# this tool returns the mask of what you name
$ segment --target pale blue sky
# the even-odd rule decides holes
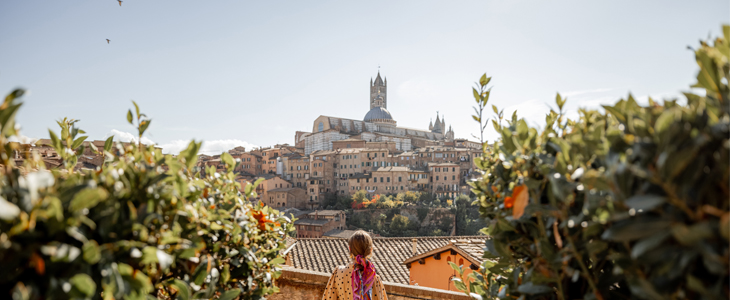
[[[369,80],[379,71],[388,78],[389,109],[400,126],[424,129],[439,110],[460,137],[469,137],[479,129],[471,117],[471,86],[484,71],[493,77],[492,104],[527,117],[532,125],[540,124],[557,91],[569,95],[568,108],[593,107],[620,99],[630,92],[639,97],[675,95],[690,85],[697,69],[687,45],[695,46],[700,38],[719,35],[721,24],[730,22],[730,1],[263,1],[153,1],[125,0],[120,8],[116,0],[39,1],[4,0],[0,2],[0,92],[5,93],[18,86],[31,90],[18,117],[24,135],[44,139],[59,117],[76,118],[93,139],[101,139],[113,132],[133,132],[124,115],[134,99],[153,120],[148,138],[172,151],[191,138],[208,140],[208,154],[245,142],[261,146],[293,142],[295,130],[311,131],[313,119],[322,114],[362,120],[369,107]],[[489,141],[497,137],[490,130]]]

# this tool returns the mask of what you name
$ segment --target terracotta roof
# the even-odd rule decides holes
[[[404,261],[403,264],[408,264],[423,258],[448,251],[453,250],[460,254],[472,263],[478,266],[482,264],[485,244],[485,239],[483,238],[462,239],[462,237],[454,237],[455,239],[450,241],[447,245],[430,251],[413,256]]]
[[[487,236],[447,236],[445,237],[407,237],[387,238],[377,237],[373,238],[374,246],[374,254],[372,260],[378,273],[384,281],[403,284],[409,284],[409,269],[402,263],[412,256],[413,239],[417,239],[417,254],[424,253],[444,246],[454,239],[482,240],[482,245]],[[312,238],[308,239],[299,239],[294,247],[289,253],[292,263],[295,268],[313,271],[331,273],[337,266],[344,265],[350,262],[347,240],[343,239],[323,238]]]
[[[428,166],[448,166],[452,167],[454,166],[458,166],[458,164],[454,163],[429,163]]]
[[[295,225],[312,225],[319,226],[324,225],[330,222],[332,220],[324,219],[299,219],[294,222]]]
[[[314,216],[315,214],[323,216],[331,216],[338,215],[344,212],[345,211],[339,210],[320,210],[322,211],[318,211],[310,212],[309,215]]]
[[[279,211],[285,215],[290,215],[296,218],[297,218],[302,215],[308,214],[311,211],[304,211],[294,208],[289,208]]]
[[[391,166],[387,167],[380,167],[372,172],[399,172],[397,171],[406,172],[411,170],[407,167],[403,166]]]
[[[352,230],[347,230],[333,229],[323,234],[324,237],[335,238],[345,239],[346,240],[350,238],[356,231]]]
[[[269,190],[267,191],[270,192],[287,192],[298,189],[302,189],[300,188],[293,187],[291,188],[277,188]]]

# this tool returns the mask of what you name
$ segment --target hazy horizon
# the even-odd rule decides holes
[[[192,139],[205,140],[202,153],[215,154],[237,146],[268,146],[279,143],[293,144],[295,131],[312,131],[312,122],[319,114],[361,120],[369,108],[369,81],[379,72],[388,79],[388,107],[399,126],[426,129],[438,110],[460,139],[478,135],[478,125],[471,119],[473,101],[471,87],[483,72],[493,77],[491,103],[526,118],[532,126],[539,126],[558,92],[568,97],[567,108],[574,114],[578,107],[596,108],[631,94],[640,99],[674,97],[689,89],[698,69],[688,45],[696,48],[698,40],[719,35],[721,24],[730,22],[730,1],[705,1],[701,4],[676,1],[616,1],[601,3],[577,1],[539,2],[514,1],[444,2],[431,1],[303,2],[252,3],[237,1],[198,2],[188,1],[123,1],[99,1],[0,2],[0,90],[5,95],[17,86],[29,89],[17,118],[25,137],[48,138],[48,128],[58,131],[55,121],[64,117],[82,120],[77,124],[96,140],[112,135],[128,140],[134,130],[124,119],[133,99],[153,121],[145,138],[171,152],[178,151]],[[498,137],[488,125],[487,141]]]

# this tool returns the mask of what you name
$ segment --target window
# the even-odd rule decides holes
[[[455,176],[452,176],[452,180],[455,180]]]
[[[402,182],[402,177],[398,177],[398,182]]]
[[[372,178],[374,179],[374,182],[377,182],[377,177]]]
[[[320,122],[318,126],[318,130],[319,132],[323,131],[324,127],[324,126],[323,122]]]
[[[455,172],[455,167],[452,167],[452,172]]]
[[[438,181],[439,180],[439,176],[435,176],[437,177],[434,179]]]
[[[390,177],[387,177],[387,182],[390,182]]]

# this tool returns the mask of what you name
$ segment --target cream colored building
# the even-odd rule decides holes
[[[370,94],[369,109],[362,121],[358,120],[327,116],[322,115],[316,118],[313,123],[312,131],[308,133],[297,132],[295,139],[297,145],[304,144],[304,153],[308,154],[315,151],[330,150],[334,149],[331,142],[353,138],[371,142],[393,142],[397,151],[408,151],[412,149],[414,144],[425,145],[430,141],[436,142],[454,141],[454,134],[450,127],[447,130],[445,121],[437,115],[435,123],[431,123],[428,130],[415,129],[397,126],[397,122],[387,109],[387,79],[382,79],[379,72],[376,79],[370,83]]]

